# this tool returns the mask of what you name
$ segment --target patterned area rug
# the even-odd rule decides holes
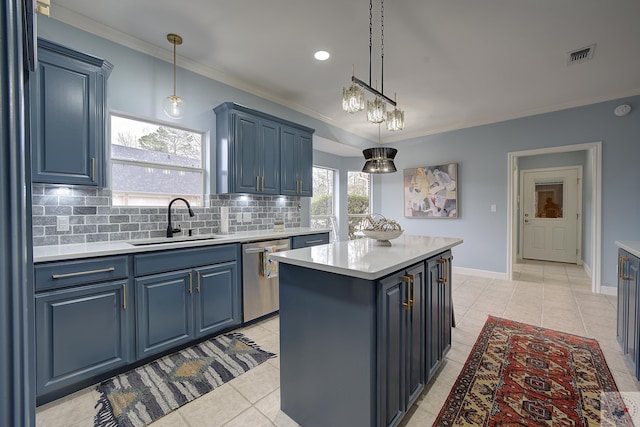
[[[103,382],[96,388],[102,396],[96,405],[98,412],[94,420],[94,427],[132,427],[145,426],[172,411],[257,366],[275,355],[261,349],[253,342],[238,332],[222,335],[167,356]]]
[[[596,340],[576,336],[512,321],[489,316],[434,426],[634,426],[618,391]]]

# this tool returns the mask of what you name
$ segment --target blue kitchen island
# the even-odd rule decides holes
[[[451,248],[462,243],[462,239],[454,238],[404,235],[393,241],[391,247],[377,246],[375,240],[367,239],[340,242],[272,254],[271,258],[279,261],[280,305],[281,410],[304,427],[381,427],[398,425],[439,367],[444,356],[450,347],[453,312],[451,293]]]

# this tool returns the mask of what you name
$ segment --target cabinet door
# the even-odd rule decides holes
[[[316,234],[297,236],[292,237],[291,244],[291,249],[296,249],[305,247],[309,247],[329,243],[329,233],[316,233]]]
[[[406,363],[407,399],[407,407],[410,407],[423,390],[425,382],[425,353],[426,349],[425,294],[424,290],[425,276],[424,263],[407,270],[407,274],[403,278],[406,286],[409,286],[409,309],[407,310],[406,325],[407,336],[406,347]]]
[[[312,197],[313,193],[313,158],[312,135],[308,133],[301,133],[299,137],[299,156],[298,165],[300,185],[300,189],[299,196]]]
[[[30,79],[30,106],[32,114],[32,174],[33,182],[98,186],[104,185],[103,173],[106,102],[106,79],[111,69],[111,64],[97,58],[85,55],[44,40],[39,40],[37,73]]]
[[[260,193],[275,195],[280,194],[280,128],[278,124],[263,120],[260,123],[260,143],[261,141],[259,164],[261,179]]]
[[[627,299],[626,303],[627,307],[626,311],[627,317],[626,337],[625,342],[625,352],[632,363],[636,364],[638,355],[637,351],[638,347],[638,291],[638,259],[629,255],[626,262],[627,266],[625,277],[627,283]]]
[[[628,258],[625,252],[619,249],[618,257],[618,271],[617,294],[617,326],[616,333],[617,339],[623,349],[626,347],[627,327],[627,321],[628,317],[626,313],[627,312],[628,290],[628,283],[625,278],[626,272],[626,263],[625,259]]]
[[[441,316],[441,351],[442,355],[446,354],[451,347],[452,337],[453,306],[452,295],[452,285],[451,281],[452,267],[452,257],[450,251],[441,256],[440,264],[441,270],[440,269],[441,294],[440,305],[442,318]]]
[[[193,316],[192,303],[192,294],[194,289],[193,274],[189,269],[176,272],[159,274],[135,279],[136,293],[137,325],[137,355],[139,359],[189,341],[192,336],[192,320]]]
[[[295,130],[284,126],[281,129],[281,194],[286,195],[298,195],[299,185],[299,179],[297,175],[297,159],[298,151],[296,147],[297,141],[297,134]]]
[[[240,308],[240,292],[236,261],[222,264],[195,269],[196,280],[195,293],[195,314],[196,336],[207,335],[241,323]]]
[[[442,354],[441,349],[441,342],[442,337],[440,331],[442,330],[440,310],[440,266],[439,259],[429,259],[426,265],[426,281],[427,295],[426,299],[427,341],[427,380],[431,378],[439,366],[441,361]]]
[[[406,400],[405,396],[406,384],[405,368],[406,364],[406,331],[406,312],[409,308],[408,289],[401,276],[394,275],[379,282],[379,301],[378,336],[379,344],[378,351],[379,381],[378,385],[379,405],[378,416],[380,421],[378,424],[386,427],[398,425],[406,409]]]
[[[37,394],[41,395],[92,377],[128,363],[130,358],[129,314],[133,308],[126,305],[127,297],[127,280],[39,293],[35,296],[36,314],[36,356],[37,370],[36,374]]]
[[[282,126],[281,135],[281,194],[285,195],[304,196],[312,196],[312,175],[313,161],[312,138],[311,134],[292,128]]]
[[[260,178],[262,171],[259,169],[261,164],[260,155],[261,146],[259,140],[260,136],[259,129],[259,121],[253,117],[240,113],[236,113],[234,119],[235,159],[235,187],[234,192],[243,193],[255,193],[259,192],[260,184]]]

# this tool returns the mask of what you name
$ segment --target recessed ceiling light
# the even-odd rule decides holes
[[[320,61],[324,61],[328,59],[330,56],[329,52],[322,50],[315,52],[314,56],[315,58],[316,59]]]

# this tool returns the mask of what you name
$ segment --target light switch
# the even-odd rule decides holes
[[[252,217],[250,212],[245,212],[243,215],[243,222],[246,223],[250,223],[252,221]]]
[[[497,205],[495,204],[491,204],[491,212],[495,212],[493,213],[497,212]]]
[[[57,216],[57,231],[69,231],[69,216]]]
[[[237,213],[236,216],[236,222],[238,223],[242,223],[243,216],[242,213]]]

